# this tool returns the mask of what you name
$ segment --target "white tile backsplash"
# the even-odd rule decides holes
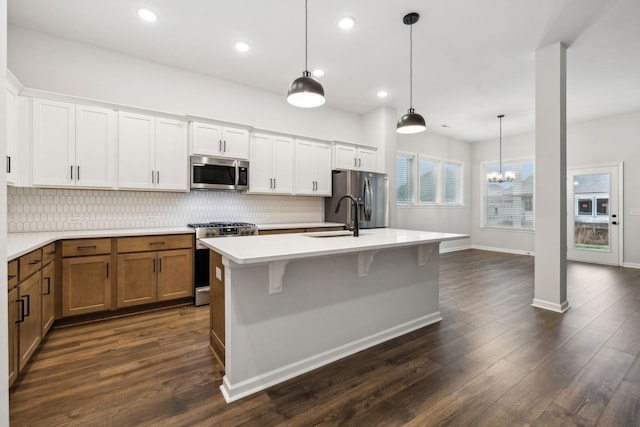
[[[189,223],[213,221],[241,221],[262,224],[304,222],[322,222],[324,218],[324,199],[319,197],[308,197],[252,195],[233,192],[199,191],[184,193],[129,191],[112,191],[7,187],[8,232],[60,231],[73,230],[165,227],[184,226]]]

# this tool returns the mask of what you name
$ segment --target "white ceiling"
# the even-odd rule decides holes
[[[497,138],[498,114],[504,114],[503,135],[531,132],[534,128],[534,70],[536,49],[558,41],[567,43],[568,120],[572,122],[640,110],[640,0],[309,0],[309,69],[321,67],[327,72],[321,79],[329,107],[363,114],[385,104],[403,114],[409,105],[409,27],[401,22],[406,13],[416,11],[422,16],[414,28],[414,107],[425,117],[429,130],[469,142]],[[289,85],[304,69],[304,0],[298,0],[8,0],[8,23],[256,87],[285,95]],[[143,23],[135,12],[141,6],[157,11],[158,22]],[[336,27],[339,16],[355,16],[356,26],[348,32]],[[240,55],[233,47],[237,40],[248,41],[252,50]],[[390,94],[385,100],[377,99],[376,93],[383,88]]]

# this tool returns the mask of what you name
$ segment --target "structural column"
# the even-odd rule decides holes
[[[536,163],[535,186],[535,290],[533,306],[563,313],[570,308],[567,298],[567,274],[566,267],[567,233],[566,132],[566,47],[561,43],[556,43],[540,49],[536,53],[535,95],[536,131],[535,142]]]

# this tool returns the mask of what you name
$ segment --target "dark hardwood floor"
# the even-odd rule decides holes
[[[208,307],[182,307],[76,326],[54,328],[12,390],[10,397],[11,426],[169,426],[372,425],[539,426],[640,426],[640,270],[570,263],[568,276],[570,311],[563,315],[531,307],[533,296],[533,257],[469,250],[441,255],[441,309],[443,321],[382,344],[227,406],[218,390],[222,372],[207,348]]]

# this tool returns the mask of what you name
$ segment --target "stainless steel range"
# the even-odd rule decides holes
[[[200,242],[200,239],[209,238],[243,236],[258,235],[258,229],[255,224],[240,222],[211,222],[207,223],[200,223],[188,224],[188,226],[195,229],[195,234],[196,240],[195,245],[194,268],[195,304],[196,306],[208,304],[210,300],[209,276],[210,272],[209,259],[209,250],[205,245]]]

